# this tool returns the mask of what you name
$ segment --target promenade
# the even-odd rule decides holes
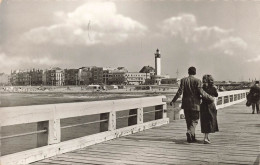
[[[250,164],[259,165],[260,149],[260,114],[251,114],[251,108],[245,106],[245,101],[237,104],[218,110],[218,119],[220,132],[214,134],[210,134],[212,144],[203,144],[203,134],[200,133],[200,125],[197,126],[196,135],[199,141],[196,143],[187,144],[185,135],[186,129],[185,119],[173,121],[169,124],[147,130],[101,143],[46,159],[31,164],[34,165],[71,165],[94,164],[157,164],[185,164],[189,165],[200,164]]]

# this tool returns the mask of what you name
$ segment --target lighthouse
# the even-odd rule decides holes
[[[161,74],[161,55],[159,49],[157,49],[155,55],[155,75],[160,76]]]

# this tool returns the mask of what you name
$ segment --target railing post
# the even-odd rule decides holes
[[[60,142],[61,140],[61,134],[60,119],[55,119],[53,120],[49,120],[48,138],[48,142],[49,146],[51,144],[55,144]]]
[[[224,96],[222,96],[222,105],[224,105]]]
[[[143,107],[139,108],[137,110],[137,124],[142,124],[143,122]]]
[[[218,97],[214,98],[214,101],[216,107],[217,105]]]
[[[116,112],[115,111],[111,111],[109,114],[109,115],[108,130],[111,131],[116,130]]]
[[[39,122],[37,124],[37,131],[46,130],[47,130],[47,133],[41,133],[37,134],[37,146],[39,147],[47,145],[55,144],[60,142],[61,140],[61,132],[60,123],[60,119],[56,119],[52,120]]]
[[[166,118],[167,118],[167,104],[164,104],[163,107],[163,116],[161,117]]]

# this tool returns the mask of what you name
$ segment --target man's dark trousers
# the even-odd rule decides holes
[[[255,112],[255,108],[256,109],[256,113],[260,113],[259,108],[259,103],[252,103],[252,108],[253,112],[251,113],[254,113]]]
[[[188,109],[184,109],[184,113],[187,127],[187,133],[188,133],[194,137],[195,137],[195,129],[198,123],[199,118],[200,116],[200,112],[198,111],[196,111]]]

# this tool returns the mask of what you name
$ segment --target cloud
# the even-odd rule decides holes
[[[169,34],[173,36],[179,36],[185,40],[187,42],[189,41],[192,35],[193,31],[194,28],[197,27],[197,22],[195,16],[190,14],[186,14],[175,17],[172,17],[165,20],[163,22],[161,26],[162,31],[167,34]]]
[[[0,72],[4,72],[8,73],[12,70],[16,68],[27,69],[29,65],[30,67],[28,68],[34,67],[45,67],[54,66],[58,64],[59,64],[59,62],[46,56],[40,58],[34,57],[30,57],[12,56],[8,55],[0,49],[0,61],[1,63],[0,68]]]
[[[18,59],[11,58],[7,56],[4,52],[0,52],[0,53],[1,68],[0,69],[3,70],[5,70],[5,68],[13,67],[17,65],[18,63],[19,65],[19,60],[21,59],[16,58]]]
[[[204,41],[202,40],[206,41],[209,40],[209,39],[213,41],[216,40],[220,39],[224,37],[228,36],[228,33],[229,34],[234,30],[228,30],[222,29],[216,26],[211,27],[203,26],[199,26],[201,27],[196,27],[193,32],[192,40],[195,42]]]
[[[46,57],[32,59],[31,62],[35,64],[53,66],[59,63],[57,60],[52,59],[45,56]]]
[[[143,35],[147,29],[144,25],[128,17],[122,15],[117,12],[117,8],[113,2],[99,2],[95,3],[87,3],[77,8],[71,13],[57,12],[54,15],[59,19],[59,23],[49,26],[39,27],[31,30],[23,35],[23,38],[37,44],[46,43],[53,43],[59,45],[79,44],[84,45],[92,45],[100,43],[107,44],[112,44],[124,41],[130,37],[133,36]]]
[[[186,43],[193,42],[193,43],[200,42],[206,42],[210,41],[212,42],[215,40],[222,38],[226,36],[232,32],[232,30],[228,30],[215,26],[211,27],[205,26],[198,26],[197,20],[195,16],[191,14],[183,14],[176,17],[172,17],[167,19],[163,21],[161,28],[164,34],[169,34],[172,36],[176,37],[178,36],[183,39]]]
[[[233,29],[224,29],[217,26],[211,26],[199,25],[196,17],[192,14],[181,14],[183,15],[174,16],[163,21],[161,29],[162,29],[164,35],[168,37],[170,33],[171,38],[174,38],[176,43],[181,47],[187,48],[192,50],[191,55],[198,55],[203,52],[205,55],[210,54],[213,56],[219,56],[220,54],[230,56],[235,56],[233,55],[241,56],[243,52],[248,49],[248,44],[241,38],[237,36],[233,36]]]
[[[260,55],[256,56],[258,57],[252,58],[247,60],[247,62],[259,62],[260,60]]]
[[[224,54],[229,55],[234,55],[234,52],[240,52],[247,49],[248,48],[248,44],[242,39],[238,37],[230,37],[222,39],[221,40],[217,42],[209,48],[212,49],[216,49],[224,52]]]

